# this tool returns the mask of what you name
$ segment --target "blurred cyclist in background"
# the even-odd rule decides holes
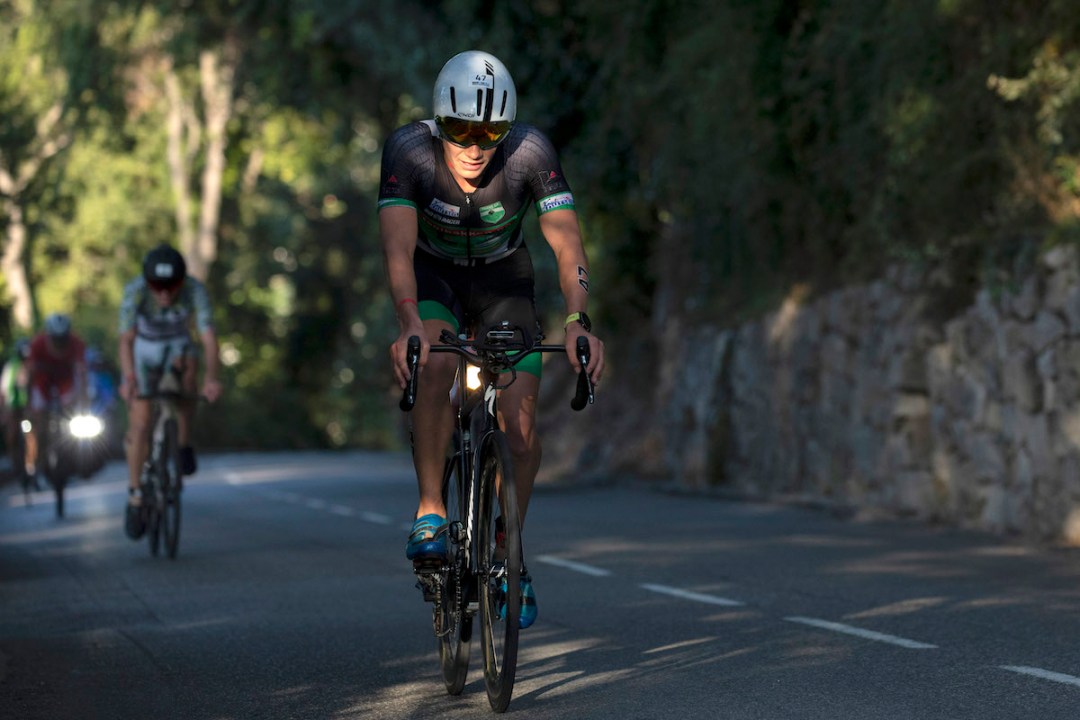
[[[24,453],[17,451],[17,434],[22,432],[21,426],[28,401],[28,376],[26,370],[26,362],[29,356],[30,341],[24,338],[16,341],[13,351],[5,363],[0,376],[0,409],[4,426],[4,435],[7,450],[12,461],[14,472],[20,472],[19,468],[15,467],[15,463],[25,463]]]
[[[71,320],[67,315],[56,313],[45,318],[43,330],[31,340],[27,362],[27,374],[29,378],[29,407],[30,431],[27,436],[26,460],[28,472],[36,467],[38,444],[38,429],[43,427],[54,393],[58,399],[60,410],[73,414],[74,407],[87,405],[87,381],[85,359],[85,342],[71,330]]]
[[[115,405],[117,400],[117,387],[113,372],[103,352],[95,347],[87,347],[85,359],[87,366],[90,407],[90,412],[100,417],[104,417],[108,415]]]
[[[135,541],[145,532],[140,483],[142,469],[148,457],[152,404],[149,397],[157,390],[156,381],[169,367],[178,372],[185,398],[180,404],[179,433],[182,473],[192,475],[198,467],[191,443],[198,365],[197,349],[192,336],[193,325],[202,342],[206,366],[201,393],[211,403],[221,396],[222,387],[219,381],[219,348],[212,322],[212,309],[205,285],[187,274],[186,262],[178,250],[167,244],[161,244],[144,257],[142,274],[126,285],[119,313],[119,357],[121,372],[120,394],[128,405],[129,429],[125,442],[129,472],[129,493],[124,531]]]

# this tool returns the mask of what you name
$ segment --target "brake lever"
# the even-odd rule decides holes
[[[590,347],[587,338],[582,336],[577,338],[576,355],[581,368],[578,378],[575,396],[571,401],[571,408],[576,411],[582,410],[585,406],[594,402],[594,386],[588,371],[588,367],[591,357]]]

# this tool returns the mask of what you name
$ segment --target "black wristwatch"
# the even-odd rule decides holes
[[[571,322],[578,322],[583,327],[586,332],[591,332],[592,324],[588,315],[584,312],[576,312],[569,315],[564,323],[564,328],[568,326]]]

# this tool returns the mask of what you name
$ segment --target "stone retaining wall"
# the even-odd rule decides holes
[[[845,289],[805,304],[792,299],[770,317],[730,330],[703,328],[680,338],[679,365],[661,369],[668,467],[683,483],[694,486],[728,484],[758,496],[793,495],[891,511],[963,526],[1080,543],[1080,262],[1074,248],[1061,247],[1042,256],[1039,267],[1015,292],[979,292],[971,306],[945,320],[935,320],[934,300],[914,272],[896,269],[870,285]]]

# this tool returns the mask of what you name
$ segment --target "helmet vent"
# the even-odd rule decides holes
[[[483,90],[478,88],[477,93],[476,103],[477,117],[479,117],[483,114],[481,111],[484,105],[483,100]]]
[[[450,88],[450,97],[452,110],[456,114],[457,110],[456,95],[455,89],[452,85]]]
[[[508,95],[507,91],[504,90],[502,94],[502,102],[499,113],[501,116],[505,115],[506,106]]]

